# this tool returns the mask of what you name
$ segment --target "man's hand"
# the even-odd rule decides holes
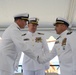
[[[39,64],[43,64],[49,62],[51,60],[50,53],[45,54],[47,55],[44,54],[40,56],[37,57],[37,60]]]
[[[44,60],[45,60],[44,55],[43,56],[39,56],[38,55],[37,60],[39,64],[44,64],[45,63]]]

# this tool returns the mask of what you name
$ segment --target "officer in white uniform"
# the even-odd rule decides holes
[[[18,72],[19,62],[22,52],[21,51],[17,53],[17,56],[14,63],[14,71]]]
[[[34,18],[30,18],[28,24],[28,32],[27,33],[23,35],[23,37],[25,44],[27,43],[28,44],[30,49],[32,49],[32,50],[37,56],[40,55],[44,54],[49,52],[48,46],[45,37],[44,39],[44,35],[45,34],[36,32],[38,24],[38,19],[33,17]],[[24,55],[23,62],[23,75],[45,75],[45,70],[49,68],[50,64],[49,66],[49,62],[45,64],[39,64],[37,61],[33,61],[35,60],[29,58],[28,56]]]
[[[51,52],[51,53],[45,55],[47,56],[42,57],[38,57],[38,62],[40,63],[44,63],[50,60],[56,56],[57,55],[58,55],[60,66],[61,75],[76,75],[76,33],[74,32],[69,31],[67,30],[69,25],[68,21],[62,18],[57,18],[56,21],[56,23],[54,24],[56,32],[57,32],[58,35],[59,33],[59,37],[57,39],[57,41],[56,41],[52,51]]]
[[[35,60],[36,60],[36,56],[35,58],[33,51],[30,50],[30,48],[28,48],[28,45],[24,43],[24,42],[21,35],[23,34],[21,33],[20,29],[24,28],[28,20],[29,14],[25,13],[26,14],[20,14],[15,16],[14,19],[15,22],[7,28],[4,32],[2,36],[2,38],[0,46],[0,75],[13,75],[14,73],[14,67],[15,59],[17,58],[18,52],[22,51],[31,58]]]

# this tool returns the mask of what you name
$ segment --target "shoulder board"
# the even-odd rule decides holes
[[[20,28],[18,26],[17,28],[20,30]]]
[[[57,40],[62,36],[60,36],[55,40]]]
[[[59,42],[60,41],[56,41],[55,44],[58,44]]]
[[[68,32],[67,35],[69,35],[73,32]]]
[[[21,35],[23,36],[27,35],[25,34],[27,33],[23,34]]]
[[[39,33],[37,34],[44,35],[44,33],[43,33]]]

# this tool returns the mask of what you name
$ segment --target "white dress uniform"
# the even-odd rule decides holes
[[[67,30],[62,33],[61,34],[55,43],[55,45],[52,51],[50,51],[52,52],[48,54],[44,57],[40,59],[38,59],[39,63],[43,63],[50,60],[56,56],[57,54],[59,58],[60,67],[61,75],[76,75],[76,33],[74,32],[70,32]]]
[[[22,39],[22,35],[21,37],[22,34],[19,27],[16,23],[14,23],[8,27],[5,31],[2,36],[2,40],[0,46],[0,75],[3,75],[2,71],[5,71],[9,73],[7,74],[3,74],[6,75],[13,75],[14,71],[14,65],[17,55],[18,52],[21,51],[22,51],[31,58],[34,58],[32,59],[36,60],[36,57],[34,55],[36,54],[33,54],[33,50],[32,52],[28,47],[26,43],[26,46],[23,40]]]
[[[32,50],[37,56],[40,55],[44,54],[49,52],[49,50],[48,46],[46,42],[46,38],[45,40],[43,33],[36,33],[38,32],[33,33],[29,31],[28,31],[26,35],[23,36],[24,42],[28,44],[30,46],[28,47],[32,49]],[[45,64],[40,64],[36,61],[33,60],[28,57],[29,56],[24,55],[23,62],[23,71],[24,73],[22,74],[27,75],[45,75],[45,69],[48,69],[50,64],[49,63],[49,62]]]
[[[22,52],[18,52],[17,56],[14,63],[14,71],[18,72],[19,62]]]

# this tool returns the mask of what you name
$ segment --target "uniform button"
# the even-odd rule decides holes
[[[61,64],[61,61],[60,62]]]
[[[60,54],[57,55],[60,56]]]
[[[34,46],[33,44],[32,46]]]
[[[60,50],[60,48],[57,49]]]
[[[34,41],[33,38],[32,41]]]

